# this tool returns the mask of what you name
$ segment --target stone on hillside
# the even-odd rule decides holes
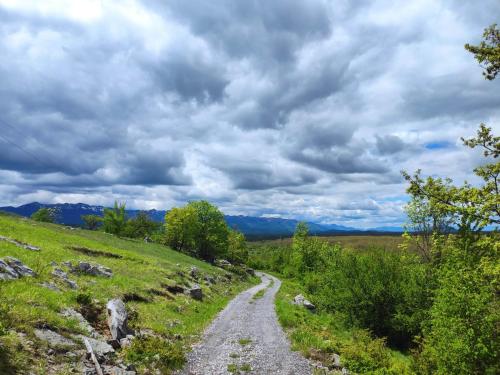
[[[118,341],[122,338],[126,338],[126,337],[129,332],[127,325],[128,315],[125,305],[122,300],[118,299],[113,299],[108,302],[106,306],[107,308],[107,317],[108,325],[110,329],[113,339]]]
[[[48,282],[44,282],[38,285],[54,291],[60,291],[60,290],[54,283]]]
[[[5,258],[6,262],[18,273],[20,277],[31,277],[36,276],[35,272],[30,268],[25,265],[19,260],[15,258],[8,256],[6,257]]]
[[[224,268],[230,267],[233,265],[230,262],[224,259],[218,259],[215,261],[215,265],[219,267]]]
[[[200,302],[203,298],[203,293],[201,288],[200,285],[196,284],[195,284],[189,289],[189,293],[192,298],[196,300],[200,300]]]
[[[10,280],[17,279],[19,276],[15,270],[2,259],[0,259],[0,280]]]
[[[100,336],[85,318],[77,311],[71,308],[67,308],[62,311],[61,314],[64,317],[71,318],[77,320],[80,328],[89,334],[92,338],[96,338],[100,337]]]
[[[35,251],[40,251],[40,248],[36,246],[31,245],[26,243],[21,242],[14,239],[3,236],[0,235],[0,240],[2,240],[13,244],[17,246],[28,250]]]
[[[34,333],[37,338],[48,343],[51,347],[75,347],[77,343],[55,332],[48,329],[35,329]]]
[[[199,270],[196,266],[192,266],[189,272],[189,274],[192,278],[197,279],[198,279],[200,274]]]
[[[316,309],[315,305],[313,304],[309,301],[301,294],[300,294],[294,297],[294,303],[297,305],[304,306],[306,309],[311,310],[311,311]]]
[[[79,262],[77,266],[72,270],[79,272],[80,272],[91,275],[96,276],[112,277],[112,270],[99,264],[93,264],[86,262]]]
[[[93,351],[100,363],[106,356],[115,353],[115,351],[113,347],[106,342],[101,340],[81,335],[77,336],[82,340],[87,339],[92,348]]]
[[[22,277],[29,277],[36,276],[35,272],[30,268],[25,265],[19,260],[13,257],[8,256],[3,259],[0,259],[0,280],[9,280],[16,279]]]
[[[69,279],[67,273],[65,272],[59,268],[55,268],[52,273],[52,275],[60,279],[66,283],[71,289],[76,289],[78,288],[77,283]]]
[[[119,344],[120,342],[120,347],[122,347],[122,348],[130,346],[132,343],[133,338],[134,340],[134,336],[132,335],[128,335],[124,338],[120,339]]]

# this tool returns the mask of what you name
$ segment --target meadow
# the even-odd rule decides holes
[[[64,374],[75,368],[80,359],[69,356],[63,351],[47,355],[47,344],[36,338],[33,331],[38,328],[48,328],[66,337],[71,337],[83,333],[76,320],[63,317],[60,312],[70,307],[82,313],[93,311],[91,324],[102,334],[109,337],[106,324],[105,303],[112,298],[120,298],[126,302],[130,317],[129,326],[138,332],[150,332],[155,339],[135,340],[133,345],[118,352],[117,356],[123,360],[135,363],[140,372],[158,369],[164,374],[183,365],[185,352],[199,337],[204,328],[234,295],[258,281],[254,278],[248,278],[227,272],[162,245],[131,239],[124,239],[102,232],[77,229],[0,214],[0,235],[39,247],[41,251],[30,251],[6,241],[0,240],[0,259],[9,256],[17,258],[36,273],[36,277],[28,277],[0,283],[0,374],[12,374],[28,370],[35,374],[59,373]],[[100,264],[111,269],[114,275],[109,278],[68,272],[63,263],[69,261],[75,264],[80,261]],[[185,288],[195,283],[200,283],[204,294],[203,301],[197,301],[187,295],[169,292],[168,285],[180,285]],[[77,285],[79,289],[72,289],[51,274],[55,268],[62,268]],[[190,274],[191,267],[196,267],[200,274],[200,279],[194,279]],[[214,285],[202,279],[206,276],[217,280]],[[57,290],[46,288],[42,283],[51,283]],[[147,359],[155,356],[161,360],[155,362]]]

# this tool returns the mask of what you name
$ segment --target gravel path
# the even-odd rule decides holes
[[[291,351],[289,343],[283,331],[278,322],[274,306],[274,297],[280,286],[281,282],[276,278],[266,274],[258,274],[262,279],[262,283],[243,292],[233,299],[228,305],[218,316],[207,330],[201,343],[195,346],[188,356],[188,362],[185,368],[180,374],[189,375],[205,375],[228,374],[232,373],[251,374],[265,374],[310,375],[312,371],[310,363],[298,353]],[[254,294],[265,288],[264,297],[253,299]]]

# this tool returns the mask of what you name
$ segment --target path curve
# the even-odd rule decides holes
[[[274,306],[274,298],[281,285],[280,280],[267,274],[259,273],[262,283],[239,294],[228,305],[216,318],[205,332],[202,342],[193,347],[193,351],[189,353],[187,364],[180,374],[187,375],[209,375],[230,374],[228,368],[248,369],[248,364],[252,370],[247,372],[241,371],[241,374],[256,374],[309,375],[313,372],[308,361],[298,353],[291,351],[289,342],[278,322]],[[255,299],[251,298],[261,289],[265,289],[264,297]]]

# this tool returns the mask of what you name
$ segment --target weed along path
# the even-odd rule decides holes
[[[185,375],[247,374],[266,374],[309,375],[312,371],[308,361],[296,352],[292,352],[288,341],[277,319],[274,306],[274,297],[280,286],[281,282],[275,277],[265,274],[258,274],[262,278],[262,283],[241,293],[229,303],[227,307],[222,311],[207,330],[201,343],[197,344],[188,356],[188,362],[185,368],[179,373]]]

